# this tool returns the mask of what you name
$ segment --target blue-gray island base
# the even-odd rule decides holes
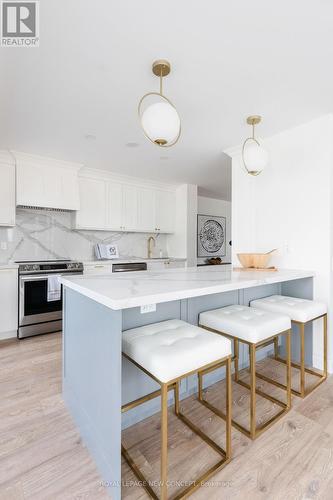
[[[206,270],[189,269],[179,272],[168,271],[160,273],[131,273],[131,277],[126,276],[116,277],[105,276],[95,277],[61,278],[64,289],[63,346],[63,394],[67,407],[77,426],[83,441],[90,452],[101,475],[101,479],[108,489],[111,497],[115,500],[121,499],[121,430],[145,418],[159,410],[159,397],[122,416],[121,411],[122,404],[156,390],[157,384],[122,357],[121,348],[122,331],[144,325],[171,319],[181,319],[195,325],[201,312],[233,304],[248,305],[251,300],[275,294],[279,294],[309,299],[313,299],[313,273],[301,271],[283,271],[275,273],[264,273],[257,271],[242,273]],[[196,391],[197,378],[191,378],[181,385],[181,399]],[[312,361],[312,330],[310,326],[306,332],[307,363]],[[156,312],[142,314],[140,306],[151,302],[153,292]],[[224,377],[223,372],[205,377],[205,386],[209,385]],[[247,366],[247,353],[244,349],[240,354],[240,368]],[[298,352],[298,335],[293,335],[293,353]],[[260,356],[267,356],[267,349],[262,349]],[[129,290],[128,297],[123,294],[127,286]]]

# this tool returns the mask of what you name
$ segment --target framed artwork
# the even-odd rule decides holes
[[[197,257],[224,257],[226,254],[226,218],[221,216],[214,216],[197,214]]]

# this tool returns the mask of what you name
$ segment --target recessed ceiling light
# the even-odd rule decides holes
[[[91,141],[96,140],[97,136],[96,138],[96,135],[92,134],[85,134],[85,136],[84,136],[86,140],[90,140]]]
[[[126,142],[126,147],[131,148],[135,148],[140,146],[140,144],[136,142],[128,142],[127,144]]]

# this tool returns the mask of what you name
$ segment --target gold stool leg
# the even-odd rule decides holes
[[[303,399],[305,395],[305,336],[304,334],[305,326],[302,322],[299,326],[300,332],[300,394]]]
[[[198,372],[197,376],[198,378],[198,400],[201,401],[203,400],[203,378],[201,372]]]
[[[256,352],[255,345],[251,344],[249,347],[250,355],[250,434],[252,439],[254,439],[256,434],[256,365]]]
[[[231,374],[231,359],[229,358],[227,362],[226,369],[226,458],[227,460],[231,458],[231,441],[232,419],[232,397]]]
[[[238,339],[234,339],[234,379],[236,383],[238,380],[238,374],[239,356],[239,343]]]
[[[287,381],[286,379],[287,403],[287,409],[291,408],[291,338],[292,330],[288,330],[285,335],[286,341],[286,371],[287,369],[286,376]]]
[[[174,401],[175,413],[178,417],[179,413],[179,384],[178,380],[175,384],[174,389]]]
[[[167,384],[162,384],[161,389],[161,500],[167,500],[167,482],[168,452],[167,448],[168,444],[168,388]]]
[[[279,355],[278,344],[278,337],[275,337],[274,340],[274,355],[275,359],[277,359]]]
[[[324,338],[322,339],[324,340],[323,344],[323,348],[324,354],[323,352],[324,364],[323,366],[324,370],[324,376],[326,379],[328,374],[327,365],[327,355],[328,357],[327,348],[327,314],[325,314],[323,318],[323,334]]]

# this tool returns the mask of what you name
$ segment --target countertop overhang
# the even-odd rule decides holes
[[[202,268],[172,269],[155,272],[151,271],[134,272],[114,275],[83,276],[71,277],[61,276],[60,281],[64,286],[74,290],[89,298],[114,310],[118,310],[147,305],[219,293],[300,279],[312,277],[316,274],[312,271],[282,269],[274,272],[270,271],[226,271],[213,266],[209,268]]]

